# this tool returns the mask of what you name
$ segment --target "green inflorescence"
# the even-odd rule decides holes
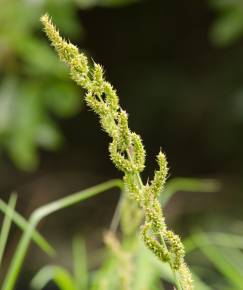
[[[46,33],[57,52],[61,60],[69,66],[71,77],[74,81],[86,91],[85,100],[87,104],[99,117],[101,126],[106,133],[110,136],[112,140],[109,146],[110,157],[115,166],[124,173],[124,183],[129,193],[130,198],[137,202],[143,213],[144,217],[144,223],[141,229],[141,236],[145,244],[161,261],[169,264],[174,274],[177,289],[189,290],[193,289],[191,274],[184,261],[184,248],[179,237],[171,231],[167,230],[161,206],[158,197],[163,190],[168,171],[167,161],[165,156],[161,151],[156,158],[160,169],[155,171],[154,178],[151,182],[144,185],[141,179],[140,174],[143,170],[145,166],[145,151],[140,136],[129,129],[128,124],[128,114],[119,106],[119,99],[115,90],[104,78],[103,68],[99,64],[89,65],[87,57],[82,53],[80,53],[77,47],[63,39],[56,28],[52,23],[48,15],[44,15],[41,19]]]

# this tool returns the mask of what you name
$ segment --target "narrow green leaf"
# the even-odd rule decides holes
[[[186,252],[189,253],[197,248],[197,244],[195,243],[195,239],[199,240],[200,239],[201,240],[200,244],[201,248],[202,246],[206,246],[212,244],[218,246],[232,248],[243,249],[243,237],[239,235],[228,233],[214,232],[210,232],[205,235],[207,235],[207,239],[203,238],[205,234],[200,232],[196,232],[183,241],[183,243],[186,249]]]
[[[5,214],[1,230],[0,237],[0,268],[1,266],[2,260],[6,245],[6,244],[9,234],[12,221],[13,215],[12,213],[16,205],[17,197],[17,195],[15,194],[11,194],[10,196],[8,206],[9,204],[9,208]]]
[[[6,215],[11,216],[12,214],[12,219],[15,223],[21,230],[26,231],[29,222],[24,219],[17,211],[15,211],[11,208],[3,201],[0,198],[0,211],[1,211]],[[55,254],[55,250],[48,242],[45,238],[38,233],[38,231],[34,230],[32,236],[32,238],[37,245],[47,254],[51,256],[52,256]]]
[[[207,179],[186,178],[173,178],[167,182],[167,185],[165,189],[161,194],[160,197],[160,201],[163,206],[165,206],[170,199],[175,193],[179,191],[200,192],[206,192],[206,193],[210,192],[214,192],[218,190],[220,186],[219,182],[215,181],[217,180]]]
[[[23,262],[31,240],[33,232],[37,225],[42,219],[51,214],[55,212],[68,207],[75,204],[99,194],[104,191],[108,190],[114,187],[117,187],[122,190],[123,188],[123,182],[118,179],[114,179],[95,186],[89,188],[60,199],[38,208],[33,212],[30,218],[28,226],[23,234],[15,252],[11,262],[6,276],[4,280],[2,290],[13,290],[19,275],[21,268]]]

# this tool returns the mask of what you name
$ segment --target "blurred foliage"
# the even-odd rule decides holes
[[[210,0],[210,4],[215,10],[219,15],[216,21],[215,21],[211,30],[211,38],[213,42],[217,45],[223,46],[232,44],[234,42],[239,39],[243,36],[243,4],[242,0]]]
[[[63,32],[76,42],[80,42],[83,36],[83,32],[78,15],[79,9],[86,9],[96,7],[117,7],[144,1],[142,0],[39,0],[2,0],[0,15],[1,26],[0,31],[0,150],[7,153],[19,169],[32,170],[38,166],[38,147],[50,150],[55,150],[61,146],[64,141],[57,122],[57,118],[65,118],[74,116],[79,110],[81,105],[80,93],[75,86],[68,78],[65,67],[60,64],[46,42],[42,41],[40,24],[38,20],[41,14],[47,11],[52,15]],[[215,44],[222,45],[228,45],[240,38],[243,33],[243,7],[240,0],[210,0],[210,6],[219,14],[211,29],[211,37]]]
[[[243,281],[243,267],[242,240],[242,236],[228,233],[206,233],[197,230],[184,241],[187,248],[187,256],[193,251],[198,258],[198,262],[191,266],[194,270],[193,275],[195,289],[199,290],[224,289],[241,289]],[[34,290],[42,290],[51,280],[61,290],[77,290],[100,289],[108,289],[115,290],[120,287],[113,282],[118,280],[119,271],[117,271],[117,265],[115,258],[108,255],[109,263],[105,258],[105,262],[100,269],[89,272],[85,264],[85,271],[76,276],[61,266],[53,265],[45,266],[37,273],[32,281],[31,285]],[[173,277],[168,266],[160,263],[158,259],[154,257],[144,245],[140,242],[138,244],[134,260],[133,277],[133,290],[140,290],[147,289],[158,290],[166,289],[166,284],[161,281],[172,283]],[[77,256],[73,254],[73,263],[78,263],[82,264],[86,259],[86,255],[83,241],[79,240],[80,244],[78,245],[82,254]],[[102,285],[109,285],[109,288],[92,288],[92,284],[97,276],[103,277],[107,284]],[[200,252],[209,260],[201,263]],[[217,277],[213,282],[211,281],[212,273]],[[84,284],[77,284],[77,276]],[[103,287],[100,284],[96,287]]]
[[[55,265],[50,265],[43,268],[36,274],[31,283],[31,287],[34,289],[41,289],[45,287],[51,280],[57,285],[60,290],[86,290],[88,285],[87,286],[89,275],[86,263],[86,250],[84,240],[78,236],[73,239],[73,273],[71,273],[63,267]]]
[[[142,1],[143,0],[74,0],[78,5],[81,8],[88,9],[86,8],[91,8],[95,6],[108,7],[118,7],[122,5],[125,5],[134,3]]]
[[[119,270],[122,262],[121,257],[125,258],[128,253],[133,257],[132,262],[132,289],[137,290],[149,289],[153,290],[166,289],[166,285],[174,280],[168,265],[160,262],[137,238],[137,233],[134,237],[123,235],[120,231],[121,240],[118,245],[121,256],[112,251],[109,247],[101,249],[89,254],[91,259],[87,263],[87,251],[84,241],[81,237],[76,236],[73,241],[73,267],[72,271],[60,265],[47,265],[37,272],[31,283],[32,289],[39,290],[44,288],[48,285],[51,290],[51,281],[61,290],[72,290],[103,289],[115,290],[119,288],[118,282],[120,274]],[[183,241],[186,249],[187,259],[193,271],[193,276],[195,289],[200,290],[220,289],[224,290],[231,289],[240,289],[243,282],[243,239],[241,235],[234,230],[226,232],[212,231],[204,232],[199,227],[191,231],[193,232]],[[8,205],[0,200],[0,209],[4,212],[4,217],[2,229],[0,236],[0,263],[5,252],[10,228],[12,222],[16,223],[23,231],[23,236],[27,233],[31,221],[26,221],[15,211],[16,199],[16,195],[11,195],[9,199]],[[196,192],[205,190],[210,192],[219,188],[217,182],[210,180],[206,180],[204,185],[204,179],[180,178],[171,179],[165,192],[166,198],[162,200],[163,207],[176,192],[181,191]],[[32,240],[36,242],[42,250],[48,254],[53,253],[47,241],[37,232],[33,231],[31,235]],[[77,193],[61,199],[66,202],[67,198],[73,201],[68,206],[81,201],[75,197]],[[54,201],[55,206],[52,211],[63,208],[60,201]],[[46,212],[46,208],[50,208],[50,203],[41,208]],[[95,261],[95,265],[90,262],[93,256],[99,258],[92,261]],[[86,197],[90,197],[100,192],[99,190]],[[84,191],[77,194],[83,196]],[[231,224],[231,229],[235,228],[234,224]],[[100,266],[98,268],[96,262],[100,262]]]
[[[206,233],[199,230],[195,230],[188,239],[184,241],[186,248],[188,254],[195,250],[194,257],[196,254],[197,260],[195,269],[199,276],[210,283],[210,289],[241,289],[243,284],[243,255],[242,251],[243,245],[243,239],[241,235],[229,233],[213,232]],[[201,253],[208,260],[206,261],[199,255]]]
[[[55,119],[69,117],[75,114],[80,108],[80,103],[79,92],[76,88],[69,80],[64,67],[59,64],[54,54],[38,34],[40,30],[40,25],[38,20],[43,11],[51,11],[63,29],[73,37],[78,38],[81,34],[80,24],[76,15],[76,9],[72,2],[63,0],[59,1],[52,0],[48,1],[8,0],[4,0],[1,6],[0,17],[1,26],[0,31],[0,73],[1,77],[0,86],[0,146],[6,151],[17,166],[22,169],[27,170],[35,169],[38,164],[38,156],[37,147],[42,147],[49,150],[57,149],[62,144],[62,136]]]
[[[60,64],[56,56],[46,42],[42,40],[39,18],[44,12],[49,12],[55,19],[60,28],[73,39],[79,42],[83,34],[78,15],[78,8],[86,8],[97,5],[104,6],[112,6],[123,5],[134,2],[134,0],[43,0],[36,1],[31,0],[1,0],[0,21],[1,25],[0,30],[0,147],[12,160],[18,168],[25,170],[34,170],[38,165],[38,146],[51,151],[58,149],[63,142],[63,138],[57,123],[57,118],[67,118],[76,114],[80,109],[81,105],[80,92],[70,80],[64,66]]]
[[[179,191],[192,192],[203,192],[207,193],[211,192],[215,192],[219,190],[221,186],[220,183],[215,180],[210,179],[188,178],[178,177],[169,180],[166,185],[166,188],[160,196],[160,203],[164,206],[165,206],[174,194]]]
[[[56,253],[55,252],[48,242],[37,232],[36,227],[38,223],[49,215],[75,204],[79,204],[83,201],[95,196],[110,189],[115,188],[123,189],[123,184],[121,180],[117,179],[113,179],[108,181],[59,199],[39,207],[32,212],[27,222],[15,209],[16,201],[16,195],[10,195],[9,202],[8,204],[4,203],[0,197],[0,210],[3,212],[4,216],[2,228],[0,235],[0,267],[1,265],[1,260],[6,251],[6,243],[9,238],[9,230],[12,223],[15,223],[19,228],[23,230],[23,233],[15,248],[12,253],[13,255],[10,264],[6,273],[0,272],[2,276],[0,280],[1,288],[3,290],[14,290],[16,287],[16,283],[19,278],[19,275],[31,240],[33,239],[44,252],[51,256]],[[74,243],[75,258],[83,261],[75,263],[75,276],[79,284],[80,273],[82,274],[85,269],[85,262],[82,258],[82,253],[79,248],[79,242]],[[54,268],[50,277],[62,282],[62,276],[66,274],[66,271],[60,273],[59,268]],[[66,281],[66,276],[63,280]],[[81,284],[83,285],[83,280]]]
[[[106,247],[93,256],[99,257],[100,263],[99,267],[87,263],[87,256],[85,244],[82,238],[78,236],[73,239],[73,269],[72,273],[61,266],[57,265],[48,265],[41,269],[34,277],[31,284],[33,289],[43,289],[51,280],[62,290],[70,290],[105,289],[114,290],[119,289],[122,269],[128,261],[129,271],[123,273],[130,276],[126,278],[131,279],[132,289],[136,290],[151,289],[153,290],[164,289],[164,285],[161,279],[165,282],[172,283],[174,279],[170,268],[167,264],[163,263],[148,250],[138,238],[137,232],[138,228],[130,235],[125,234],[121,226],[119,235],[121,239],[117,239],[114,231],[109,231],[110,242],[104,237]],[[2,257],[6,249],[6,242],[9,237],[9,230],[12,222],[19,226],[23,231],[22,237],[13,253],[13,258],[8,271],[8,279],[14,275],[9,285],[4,283],[2,289],[13,289],[16,278],[19,272],[14,266],[14,261],[18,262],[19,271],[24,259],[24,254],[28,247],[30,239],[36,242],[43,251],[50,255],[54,253],[51,246],[48,243],[35,229],[37,225],[36,220],[40,220],[52,213],[80,202],[115,186],[121,189],[122,185],[120,180],[112,180],[107,182],[77,193],[75,193],[40,207],[35,210],[28,221],[27,221],[15,211],[16,199],[16,195],[11,195],[7,206],[0,198],[0,208],[4,215],[3,225],[0,237],[0,251]],[[190,191],[199,191],[203,190],[212,191],[217,184],[211,181],[206,180],[205,187],[203,184],[204,180],[180,178],[170,180],[167,196],[170,196],[163,202],[163,208],[168,201],[179,189]],[[212,241],[208,242],[206,238],[202,239],[202,233],[195,233],[186,240],[187,250],[189,252],[195,251],[198,247],[210,246],[212,242],[216,244],[224,239],[227,242],[220,245],[228,247],[229,243],[229,239],[224,238],[227,235],[217,234]],[[205,290],[210,288],[194,273],[195,289]],[[241,245],[242,239],[234,235],[236,242],[235,246]],[[196,244],[197,239],[200,241],[200,245]],[[125,213],[129,215],[129,211]],[[119,215],[121,218],[122,212]]]
[[[240,289],[243,282],[243,256],[242,252],[243,246],[243,238],[239,234],[227,232],[204,232],[199,229],[195,229],[183,242],[186,248],[187,258],[193,271],[194,286],[196,290],[227,289]],[[86,262],[87,256],[85,250],[84,241],[80,238],[75,238],[73,245],[73,263],[74,267],[72,272],[59,265],[50,265],[43,268],[36,274],[31,284],[32,288],[36,290],[42,290],[51,281],[61,290],[66,290],[109,289],[114,290],[119,289],[119,265],[121,262],[115,254],[104,249],[94,255],[103,257],[102,263],[99,268],[91,266],[91,270],[89,270]],[[132,272],[132,289],[137,290],[150,289],[154,290],[165,289],[167,284],[173,282],[173,277],[168,265],[160,262],[142,243],[135,240],[132,244],[133,265]],[[186,191],[190,192],[205,191],[210,192],[217,189],[219,185],[214,181],[200,179],[186,178],[176,178],[170,180],[167,189],[164,193],[166,197],[162,203],[163,207],[175,193],[179,191]],[[132,242],[124,238],[122,240],[122,249],[126,252]]]

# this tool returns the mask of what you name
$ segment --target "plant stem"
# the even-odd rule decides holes
[[[116,231],[119,225],[121,214],[121,207],[124,197],[124,193],[121,193],[120,198],[119,196],[119,200],[115,209],[115,212],[114,212],[110,226],[110,230],[113,232],[117,232]]]
[[[6,245],[7,240],[9,235],[11,225],[13,217],[13,212],[16,204],[17,198],[16,194],[12,194],[9,199],[8,208],[5,214],[5,215],[2,226],[0,236],[0,268],[1,266],[2,260]]]
[[[6,277],[3,283],[2,290],[13,290],[14,288],[20,272],[21,266],[23,263],[30,241],[34,230],[40,221],[42,219],[48,215],[53,213],[57,211],[92,197],[100,193],[115,187],[122,189],[123,187],[123,183],[120,179],[115,179],[103,183],[85,190],[75,193],[71,195],[45,205],[38,208],[32,213],[30,217],[28,226],[25,232],[24,232],[15,252],[14,256],[12,260]]]

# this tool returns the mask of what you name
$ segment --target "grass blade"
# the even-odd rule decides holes
[[[1,267],[3,256],[5,249],[7,241],[9,234],[12,221],[13,214],[12,213],[16,205],[17,197],[17,195],[15,194],[11,194],[9,200],[9,204],[8,202],[9,207],[6,213],[5,214],[1,230],[0,237],[0,267]]]
[[[186,249],[186,252],[189,253],[196,249],[197,247],[197,243],[196,245],[195,240],[201,240],[200,244],[201,248],[202,246],[213,245],[224,247],[240,249],[243,249],[243,237],[239,235],[228,233],[214,232],[210,232],[206,234],[207,235],[207,239],[205,239],[205,235],[204,233],[199,232],[195,232],[189,237],[183,241],[183,243]]]
[[[9,207],[6,203],[1,200],[0,201],[0,209],[5,215],[12,216],[12,219],[15,224],[22,230],[24,231],[27,229],[28,225],[28,221],[27,221],[16,211],[12,208]],[[52,256],[55,254],[55,250],[42,235],[39,234],[38,231],[34,230],[32,236],[32,238],[37,245],[47,254],[50,256]]]
[[[51,214],[57,211],[78,203],[99,194],[112,188],[117,187],[122,190],[123,186],[123,182],[118,179],[114,179],[78,192],[50,203],[44,206],[38,207],[32,214],[28,226],[25,231],[19,243],[15,252],[12,260],[7,274],[3,283],[2,290],[13,290],[15,286],[18,276],[20,272],[21,266],[24,260],[26,253],[34,231],[37,225],[42,219]]]
[[[215,180],[211,179],[207,179],[187,178],[173,178],[167,182],[167,186],[163,192],[160,196],[160,201],[163,206],[165,206],[170,199],[175,193],[179,191],[198,192],[206,192],[206,193],[210,192],[214,192],[220,189],[220,183]]]

